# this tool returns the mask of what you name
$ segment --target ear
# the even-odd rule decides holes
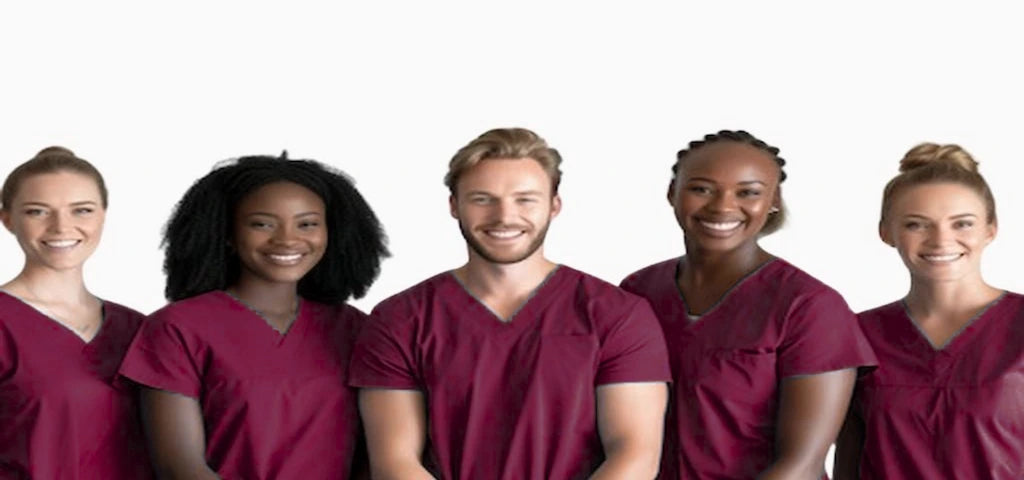
[[[879,224],[879,236],[882,241],[892,247],[895,247],[895,243],[892,237],[892,234],[888,226],[881,222]]]
[[[559,194],[555,194],[552,199],[551,204],[551,218],[555,217],[560,213],[562,206],[562,202]]]
[[[772,207],[774,207],[777,211],[781,211],[782,207],[782,200],[781,185],[778,185],[775,190],[772,202]]]
[[[666,198],[670,205],[674,207],[677,193],[676,192],[676,179],[674,178],[669,182],[666,194]]]
[[[449,195],[449,202],[450,214],[452,218],[458,219],[457,208],[457,201],[454,194]]]
[[[2,209],[4,210],[0,210],[0,220],[3,224],[6,229],[13,234],[13,228],[10,217],[10,212],[6,209]]]
[[[996,221],[993,221],[985,226],[989,229],[986,241],[986,245],[990,244],[995,238],[998,230],[998,226]]]

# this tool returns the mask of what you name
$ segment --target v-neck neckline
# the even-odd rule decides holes
[[[507,319],[504,319],[488,305],[471,292],[467,285],[460,280],[453,269],[446,274],[453,280],[460,290],[474,302],[481,307],[491,316],[491,320],[501,326],[518,326],[524,322],[522,320],[516,321],[528,307],[536,303],[543,301],[543,297],[539,295],[552,280],[563,270],[563,266],[558,263],[530,293],[527,297],[513,312]],[[533,301],[540,296],[539,300]]]
[[[685,259],[685,254],[675,262],[675,266],[672,270],[672,276],[671,280],[673,288],[677,295],[682,305],[683,312],[686,317],[688,322],[692,324],[700,323],[711,315],[718,311],[719,307],[725,303],[732,295],[736,291],[750,279],[769,266],[780,260],[778,257],[773,257],[763,262],[751,271],[741,277],[726,290],[710,307],[700,314],[692,314],[690,310],[684,294],[679,284],[678,277],[681,268]]]
[[[17,303],[30,310],[55,325],[78,341],[82,347],[87,347],[93,345],[96,340],[102,335],[108,322],[107,319],[106,303],[103,299],[96,297],[100,302],[101,309],[100,314],[100,323],[94,335],[88,340],[79,335],[73,328],[33,305],[21,297],[1,288],[0,293],[13,299]]]
[[[961,338],[966,336],[965,333],[968,329],[979,323],[981,319],[1007,296],[1008,292],[1004,290],[1000,295],[984,306],[981,310],[962,325],[941,345],[935,345],[911,314],[905,297],[898,302],[902,309],[906,322],[908,322],[921,340],[930,348],[933,353],[949,353],[954,349],[950,348]]]
[[[294,317],[286,329],[282,331],[277,329],[270,320],[259,311],[240,298],[226,290],[220,290],[220,292],[232,302],[242,307],[253,316],[260,320],[262,324],[272,332],[277,335],[279,339],[279,343],[288,337],[289,333],[295,330],[298,323],[303,316],[303,312],[307,303],[301,297],[297,297],[297,305],[295,311]]]

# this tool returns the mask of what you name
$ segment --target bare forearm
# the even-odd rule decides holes
[[[418,461],[403,461],[405,462],[394,461],[382,466],[372,465],[372,478],[375,480],[436,480]]]
[[[623,449],[612,452],[606,452],[606,459],[590,478],[594,480],[645,479],[653,479],[658,473],[660,457],[660,448],[641,448]]]
[[[766,470],[757,477],[758,480],[818,480],[822,478],[823,471],[821,462],[814,461],[800,460],[779,459]]]
[[[219,476],[203,462],[198,464],[194,463],[190,464],[180,461],[172,465],[156,465],[157,477],[161,480],[220,480]]]

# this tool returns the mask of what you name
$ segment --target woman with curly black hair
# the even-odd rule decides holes
[[[346,387],[348,352],[365,315],[344,302],[364,294],[378,274],[380,261],[387,253],[383,232],[373,212],[347,178],[314,161],[255,156],[237,159],[215,169],[187,190],[167,225],[164,240],[169,305],[151,315],[138,334],[122,366],[121,374],[142,385],[143,417],[157,473],[164,478],[349,478],[359,431],[356,391]]]

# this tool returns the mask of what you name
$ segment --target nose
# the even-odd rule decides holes
[[[497,212],[496,212],[499,219],[504,225],[515,223],[519,213],[517,204],[515,199],[505,199],[498,203]]]
[[[70,212],[66,212],[61,210],[54,210],[50,216],[49,229],[53,232],[62,232],[69,228],[71,224]]]
[[[950,226],[942,225],[938,225],[931,229],[931,233],[929,236],[929,240],[936,245],[941,245],[954,240],[955,233]]]
[[[714,211],[731,211],[736,209],[736,198],[730,191],[721,191],[716,193],[708,204],[708,208]]]
[[[297,230],[291,225],[284,224],[275,229],[274,230],[271,238],[272,242],[279,244],[287,244],[297,240],[297,235],[296,237]]]

